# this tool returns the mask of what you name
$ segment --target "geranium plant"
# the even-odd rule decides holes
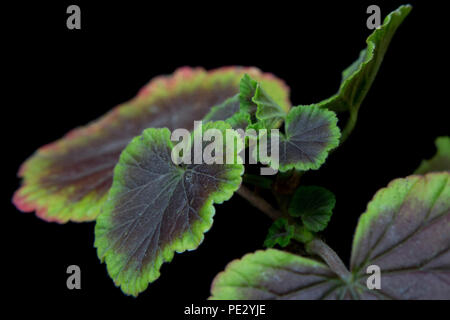
[[[338,92],[328,99],[312,105],[291,106],[288,87],[281,79],[254,68],[229,67],[208,71],[198,68],[181,68],[172,75],[157,77],[142,89],[134,99],[115,108],[99,119],[84,127],[75,129],[59,140],[41,148],[22,165],[19,174],[24,182],[12,199],[19,210],[36,213],[42,219],[59,223],[95,221],[95,244],[100,260],[106,264],[109,275],[125,294],[136,296],[159,277],[162,263],[172,261],[174,253],[197,249],[212,224],[216,205],[229,200],[236,192],[274,220],[263,245],[269,249],[249,254],[231,263],[213,281],[211,299],[369,299],[450,298],[450,236],[449,137],[437,139],[438,152],[435,158],[423,163],[414,175],[394,181],[377,193],[361,217],[356,230],[349,269],[319,235],[330,221],[336,199],[332,193],[323,187],[300,185],[300,176],[321,167],[330,153],[348,138],[356,123],[359,109],[375,77],[394,34],[411,9],[407,4],[388,15],[383,24],[368,37],[367,46],[353,64],[344,70]],[[193,144],[195,135],[211,130],[233,133],[223,141],[226,151],[239,136],[238,131],[267,131],[265,138],[279,140],[279,157],[274,159],[272,149],[264,155],[253,154],[262,167],[280,171],[276,176],[262,176],[246,173],[245,162],[180,164],[173,161],[174,142],[170,133],[179,128],[194,129],[188,142]],[[375,265],[381,270],[383,287],[374,291],[367,286],[367,267]],[[232,146],[235,161],[248,151],[251,143],[263,138],[259,135]],[[270,203],[253,190],[273,193],[278,205]],[[304,256],[284,249],[292,242],[300,244]],[[193,126],[195,120],[203,120],[203,126],[196,130]],[[200,146],[202,151],[211,146],[203,142]]]

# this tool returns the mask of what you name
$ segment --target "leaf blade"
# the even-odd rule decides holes
[[[356,230],[353,245],[351,261],[352,271],[360,277],[360,281],[364,282],[367,276],[365,273],[367,265],[374,264],[381,268],[381,288],[379,292],[392,299],[448,299],[450,294],[450,190],[449,173],[443,173],[433,173],[423,176],[412,176],[392,181],[387,187],[378,191],[374,198],[368,205],[367,211],[361,216]]]
[[[124,293],[136,296],[159,277],[162,264],[172,260],[175,252],[181,252],[197,248],[203,240],[204,234],[211,226],[215,210],[213,204],[228,200],[240,186],[243,164],[195,164],[180,166],[173,163],[171,157],[172,144],[169,129],[145,129],[142,136],[136,137],[123,152],[115,169],[114,181],[102,214],[98,217],[95,230],[95,244],[100,260],[106,262],[108,272]],[[222,121],[205,125],[204,130],[214,128],[222,130],[231,128]],[[242,146],[235,149],[237,153]]]
[[[218,274],[214,280],[211,289],[211,300],[227,300],[231,299],[242,300],[297,299],[317,299],[323,297],[327,291],[331,295],[336,284],[331,281],[340,281],[337,277],[328,267],[321,263],[286,252],[274,249],[269,249],[248,254],[239,260],[235,260],[228,264],[224,271]]]
[[[238,92],[240,80],[244,74],[249,74],[264,83],[275,92],[280,102],[288,108],[290,104],[288,87],[279,79],[255,68],[227,67],[206,71],[201,68],[184,68],[177,69],[173,75],[156,77],[142,89],[134,99],[118,106],[96,121],[70,132],[62,138],[37,150],[21,167],[18,174],[22,179],[22,184],[13,197],[13,202],[20,211],[27,212],[35,212],[38,217],[48,221],[63,223],[70,221],[82,222],[95,220],[107,198],[107,193],[112,183],[113,170],[119,158],[121,152],[133,138],[149,127],[166,127],[170,129],[181,128],[192,129],[193,121],[202,119],[212,106],[219,104]]]
[[[348,122],[343,132],[343,142],[347,138],[353,129],[356,123],[359,109],[371,86],[381,65],[386,52],[393,37],[399,27],[412,9],[411,5],[402,5],[396,10],[390,13],[384,20],[383,24],[370,35],[366,40],[367,46],[360,54],[357,60],[342,72],[342,81],[339,88],[338,93],[327,99],[318,103],[319,106],[325,108],[338,112],[349,111],[350,114]]]
[[[272,155],[271,148],[271,143],[267,144],[267,152],[258,155],[261,162],[269,164],[272,168],[278,168],[282,173],[292,169],[303,170],[318,169],[325,161],[328,155],[329,151],[335,148],[339,145],[340,131],[337,125],[337,118],[335,113],[326,109],[322,109],[314,105],[293,107],[289,112],[285,121],[285,133],[278,134],[279,140],[279,148],[280,152],[277,159]]]

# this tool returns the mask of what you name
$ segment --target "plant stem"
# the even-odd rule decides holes
[[[346,141],[349,136],[353,130],[356,124],[358,115],[358,114],[357,110],[356,112],[350,112],[349,118],[342,132],[340,143],[341,144]]]
[[[316,255],[322,258],[327,264],[340,278],[346,282],[351,280],[351,274],[334,250],[330,248],[327,244],[318,238],[314,238],[310,240],[313,236],[310,232],[305,229],[302,233],[302,228],[298,228],[296,233],[297,235],[297,241],[304,243],[308,252]],[[260,197],[243,185],[237,190],[237,193],[273,220],[275,220],[283,216],[282,212],[272,207],[267,201]]]
[[[272,207],[268,202],[251,191],[246,187],[243,185],[241,185],[237,192],[239,195],[245,199],[272,219],[275,220],[283,216],[283,214],[278,210]]]
[[[351,274],[346,267],[334,250],[329,247],[326,243],[316,237],[315,239],[306,244],[306,248],[309,252],[317,255],[321,257],[327,264],[341,279],[345,281],[349,281],[351,277]]]

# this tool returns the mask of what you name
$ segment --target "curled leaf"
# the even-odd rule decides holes
[[[267,236],[264,242],[264,246],[269,248],[273,247],[277,244],[281,246],[281,247],[285,247],[289,244],[291,239],[294,235],[295,225],[290,225],[286,218],[278,218],[272,225],[269,229]]]
[[[145,129],[142,135],[134,138],[122,153],[114,172],[114,181],[101,215],[97,219],[95,230],[95,246],[98,250],[98,255],[101,260],[106,262],[109,274],[117,286],[121,287],[124,293],[136,296],[147,288],[148,284],[159,278],[161,265],[167,261],[171,261],[175,253],[195,249],[203,240],[204,234],[211,227],[215,210],[213,204],[228,200],[240,186],[243,164],[175,164],[171,157],[173,146],[170,136],[170,132],[167,128],[159,129]],[[223,122],[207,123],[201,130],[215,129],[221,131],[226,139],[225,130],[231,127]],[[241,144],[233,146],[236,157],[242,148]],[[234,132],[230,139],[238,138],[238,134]],[[203,152],[209,144],[203,143]]]
[[[264,73],[254,68],[227,67],[209,71],[199,68],[190,68],[186,67],[177,70],[173,75],[157,77],[144,87],[134,99],[115,108],[99,119],[84,127],[75,129],[59,140],[41,148],[22,165],[18,174],[23,179],[21,188],[15,192],[13,201],[17,208],[25,212],[36,211],[36,215],[45,220],[63,223],[70,221],[88,221],[96,218],[100,211],[112,182],[114,168],[121,152],[133,138],[149,127],[161,128],[166,127],[172,130],[178,128],[192,129],[194,120],[201,120],[212,106],[218,105],[228,98],[238,93],[240,80],[244,74],[248,73],[272,90],[283,105],[289,106],[288,89],[284,83],[272,75]]]
[[[342,73],[342,81],[338,93],[318,104],[321,107],[329,109],[337,112],[348,111],[350,115],[349,119],[343,134],[343,140],[345,140],[355,126],[360,106],[368,92],[374,80],[383,60],[384,56],[397,29],[412,9],[411,5],[402,5],[396,10],[390,13],[385,19],[382,25],[373,32],[366,40],[367,46],[360,54],[357,60]]]
[[[268,93],[262,88],[261,84],[258,83],[256,87],[254,95],[252,100],[256,105],[257,107],[255,115],[257,120],[255,128],[261,128],[270,129],[279,127],[286,116],[286,112],[278,103],[274,101]]]
[[[257,81],[253,79],[246,73],[242,78],[240,82],[240,91],[239,98],[242,111],[246,112],[253,115],[256,113],[257,107],[253,100],[258,83]]]

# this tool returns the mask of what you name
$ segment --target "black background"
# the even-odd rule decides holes
[[[40,146],[55,140],[74,127],[82,125],[100,116],[114,106],[131,98],[155,75],[171,73],[180,66],[201,66],[209,69],[227,65],[256,66],[285,80],[291,89],[291,99],[294,105],[318,102],[336,92],[343,69],[356,59],[371,31],[366,28],[366,9],[369,4],[378,4],[384,16],[405,2],[398,1],[318,2],[313,5],[279,1],[270,4],[219,2],[183,5],[173,2],[157,7],[156,2],[140,3],[125,2],[114,4],[109,2],[94,4],[90,1],[57,2],[53,3],[19,3],[2,13],[8,24],[4,29],[6,44],[2,50],[8,55],[4,62],[11,72],[5,74],[7,103],[3,107],[3,138],[7,147],[3,154],[4,200],[5,268],[3,289],[26,301],[36,301],[43,304],[78,305],[94,301],[99,309],[124,306],[162,308],[155,300],[183,300],[176,308],[193,301],[203,301],[208,297],[211,280],[230,261],[261,248],[270,220],[237,196],[217,208],[214,225],[206,235],[204,243],[195,251],[176,255],[172,263],[163,265],[161,277],[137,298],[127,297],[115,286],[97,257],[94,247],[94,223],[69,223],[65,225],[44,222],[31,214],[20,213],[11,203],[12,193],[21,185],[16,173],[20,164]],[[332,155],[320,170],[305,175],[304,184],[320,184],[336,193],[337,203],[332,220],[323,237],[348,263],[353,234],[358,218],[376,191],[393,179],[410,175],[423,159],[434,155],[434,137],[448,134],[448,119],[445,114],[448,79],[443,77],[448,51],[443,50],[445,21],[440,18],[437,4],[411,2],[414,8],[393,39],[377,77],[362,106],[357,125],[349,140]],[[66,285],[66,267],[72,264],[80,265],[82,272],[82,290],[67,290]],[[81,5],[82,30],[66,30],[66,7],[71,4]]]

